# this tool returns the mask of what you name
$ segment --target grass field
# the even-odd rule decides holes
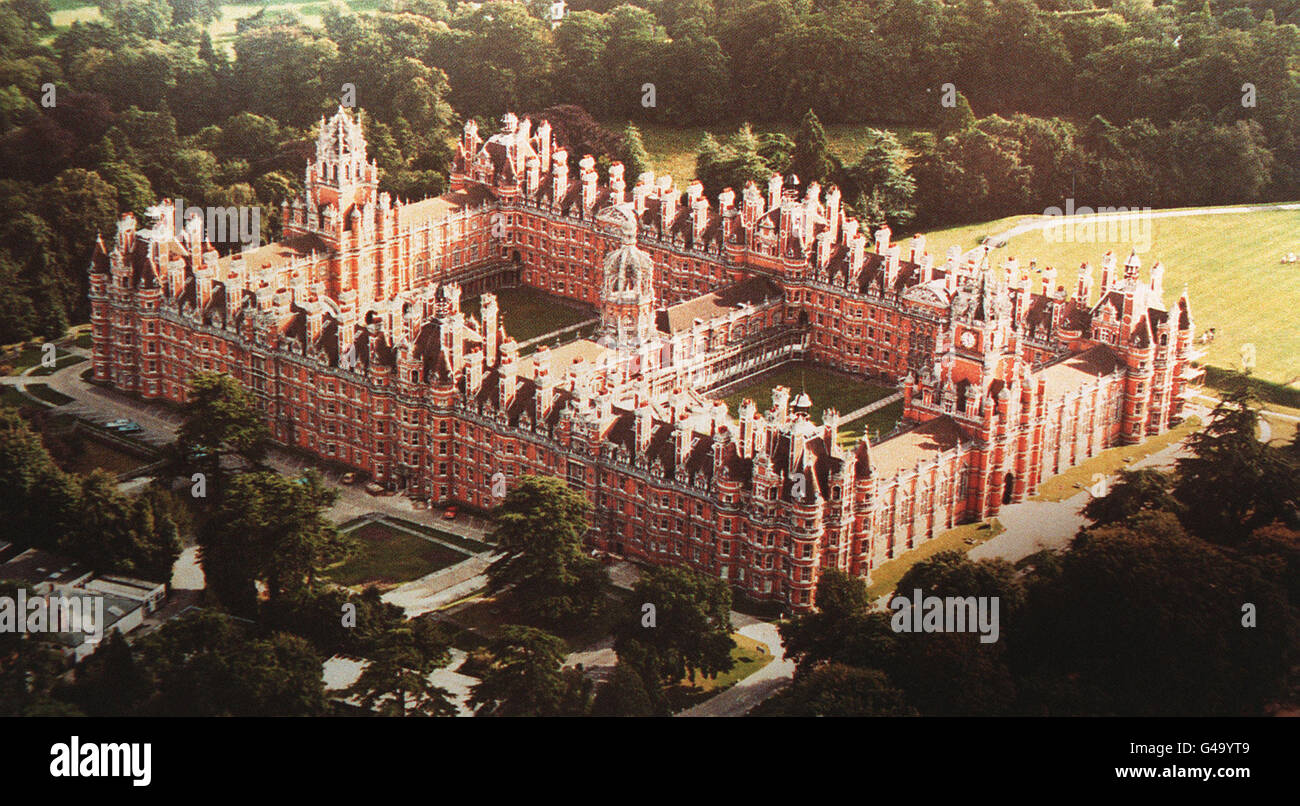
[[[507,332],[516,342],[523,342],[590,319],[597,315],[594,311],[572,307],[573,303],[555,297],[532,287],[520,286],[495,290],[500,314],[500,322],[504,324]],[[461,307],[466,316],[479,316],[480,297],[462,299]]]
[[[71,401],[71,398],[51,388],[45,384],[30,384],[25,387],[28,393],[42,400],[55,406],[59,406]]]
[[[862,417],[842,424],[836,441],[845,447],[856,445],[865,432],[873,443],[887,436],[899,423],[902,418],[904,402],[900,399]]]
[[[81,363],[87,360],[85,357],[68,353],[60,353],[56,358],[56,365],[53,367],[48,367],[42,366],[35,369],[30,373],[33,376],[48,376],[68,366]]]
[[[377,586],[383,591],[458,563],[468,557],[463,553],[377,522],[370,522],[348,533],[361,542],[361,547],[353,557],[328,569],[326,576],[340,585],[351,587]]]
[[[1158,436],[1147,438],[1141,443],[1106,449],[1040,484],[1036,495],[1030,500],[1045,501],[1061,501],[1072,497],[1094,482],[1098,475],[1112,476],[1132,464],[1183,439],[1201,426],[1199,417],[1191,416],[1177,426]]]
[[[724,691],[772,662],[773,656],[765,644],[738,633],[732,633],[734,645],[731,652],[733,667],[711,679],[698,674],[693,681],[686,677],[666,692],[672,710],[679,710]]]
[[[1264,209],[1255,212],[1216,214],[1206,212],[1216,208],[1203,208],[1198,215],[1149,219],[1152,248],[1141,255],[1143,280],[1149,279],[1149,269],[1157,259],[1165,266],[1165,303],[1172,306],[1185,283],[1189,289],[1193,316],[1198,334],[1213,326],[1217,330],[1216,340],[1206,348],[1205,364],[1231,369],[1241,368],[1243,346],[1253,343],[1257,362],[1254,375],[1277,384],[1296,384],[1300,379],[1300,329],[1295,326],[1300,305],[1300,264],[1280,264],[1283,253],[1300,251],[1300,210]],[[1121,266],[1131,247],[1131,243],[1051,243],[1041,230],[1013,236],[1007,246],[993,251],[996,266],[1007,256],[1017,256],[1022,266],[1036,258],[1040,268],[1050,265],[1058,268],[1058,282],[1073,293],[1079,265],[1085,260],[1093,264],[1094,282],[1100,281],[1100,258],[1109,248],[1117,253]],[[1030,217],[1020,217],[927,233],[927,251],[941,263],[948,247],[956,245],[964,250],[976,247],[982,237],[1003,232]]]
[[[860,380],[810,364],[793,362],[778,367],[762,374],[727,392],[724,399],[732,416],[736,416],[742,401],[746,398],[752,399],[761,413],[771,407],[771,388],[782,384],[790,390],[791,405],[802,390],[806,390],[812,401],[810,419],[820,425],[824,408],[835,408],[844,415],[894,393],[893,388]],[[857,426],[860,435],[863,420],[859,420]]]
[[[287,11],[292,11],[305,26],[318,28],[322,26],[322,14],[329,3],[324,0],[281,0],[277,2],[259,2],[253,0],[247,2],[223,3],[219,17],[209,26],[208,31],[216,44],[228,47],[235,34],[236,24],[239,19],[255,15],[264,6],[268,14]],[[75,22],[87,22],[101,20],[102,14],[96,5],[80,0],[52,0],[53,12],[50,17],[56,29],[68,28]],[[340,0],[353,11],[376,10],[379,6],[379,0]]]
[[[13,386],[8,385],[0,386],[0,405],[20,409],[25,406],[31,405],[31,401],[20,392]]]
[[[324,10],[329,3],[324,0],[280,0],[276,2],[260,2],[249,0],[248,2],[224,3],[221,8],[221,14],[208,29],[214,39],[227,38],[234,36],[236,20],[254,15],[265,5],[268,14],[292,10],[306,26],[320,27]],[[52,0],[53,11],[51,18],[56,28],[68,27],[74,22],[86,22],[102,19],[102,14],[96,5],[79,0]],[[344,4],[355,11],[373,10],[378,8],[378,0],[343,0]]]
[[[420,523],[401,518],[390,517],[386,519],[395,524],[424,534],[442,542],[449,543],[463,550],[476,553],[489,550],[493,547],[490,544],[457,535]]]
[[[893,592],[899,581],[913,565],[942,551],[956,550],[965,552],[1003,532],[1004,528],[996,517],[987,522],[979,522],[962,525],[940,534],[913,550],[907,552],[901,556],[883,563],[871,572],[871,583],[868,587],[868,596],[871,601]]]

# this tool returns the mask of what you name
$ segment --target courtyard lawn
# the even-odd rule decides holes
[[[774,659],[766,644],[737,633],[732,633],[733,647],[730,653],[734,663],[731,669],[712,678],[697,674],[693,682],[688,677],[666,690],[671,709],[677,711],[720,693],[763,668]]]
[[[54,406],[59,406],[72,401],[72,398],[68,397],[44,384],[30,384],[25,387],[27,393]]]
[[[367,587],[371,585],[387,590],[466,560],[468,555],[445,546],[421,538],[379,522],[370,522],[353,530],[348,533],[360,541],[361,546],[353,557],[328,569],[325,576],[338,584],[348,587]]]
[[[864,433],[868,434],[873,444],[889,435],[902,419],[904,405],[904,401],[900,399],[864,416],[842,424],[838,433],[837,443],[846,447],[852,447],[857,445]]]
[[[871,572],[871,582],[868,588],[868,598],[872,601],[892,593],[901,579],[913,565],[942,551],[955,550],[965,552],[1003,532],[1004,528],[996,517],[988,521],[962,525],[937,535],[929,541],[897,558],[885,562]]]
[[[720,140],[734,134],[744,121],[738,120],[704,127],[676,127],[658,124],[638,123],[651,164],[651,168],[657,175],[670,174],[680,189],[685,189],[695,176],[695,158],[701,138],[707,130]],[[856,162],[866,148],[867,133],[873,128],[894,131],[902,140],[918,130],[912,127],[891,125],[847,124],[824,124],[830,150],[847,163]],[[754,132],[780,131],[793,139],[798,127],[797,119],[792,125],[752,123]],[[620,133],[626,125],[626,121],[605,121],[605,127]],[[629,182],[635,182],[636,177],[629,177]]]
[[[823,409],[836,408],[842,416],[896,392],[892,387],[866,381],[808,363],[792,362],[777,367],[751,379],[736,387],[729,387],[724,399],[732,416],[736,416],[744,399],[752,399],[761,413],[771,407],[771,389],[781,384],[789,389],[791,406],[800,393],[805,390],[812,401],[810,419],[820,425]],[[862,420],[857,420],[860,435]]]
[[[1031,500],[1042,501],[1062,501],[1072,497],[1094,483],[1098,475],[1112,476],[1132,464],[1185,438],[1201,426],[1199,417],[1192,416],[1163,434],[1148,438],[1139,444],[1120,446],[1107,449],[1071,468],[1049,478],[1039,485],[1038,492]]]
[[[464,537],[404,518],[390,517],[385,519],[392,525],[415,531],[441,542],[448,543],[455,547],[468,552],[478,553],[492,549],[492,545],[470,538]]]
[[[494,292],[497,298],[500,320],[510,337],[517,342],[523,342],[579,323],[597,316],[593,310],[575,307],[571,301],[559,298],[528,286],[519,286],[511,288],[501,288]],[[479,317],[481,297],[463,298],[461,307],[466,316]]]
[[[1187,284],[1197,335],[1212,327],[1216,329],[1216,341],[1206,346],[1205,364],[1230,369],[1241,369],[1243,346],[1254,344],[1257,378],[1294,387],[1300,386],[1300,330],[1294,326],[1300,299],[1300,263],[1281,264],[1283,253],[1300,253],[1300,210],[1263,207],[1253,212],[1213,214],[1214,208],[1199,208],[1194,215],[1149,219],[1151,249],[1142,254],[1142,278],[1148,281],[1150,267],[1158,260],[1165,266],[1165,303],[1171,306]],[[1052,243],[1042,231],[1031,231],[1010,238],[1007,246],[991,252],[997,266],[1006,256],[1017,256],[1022,266],[1036,258],[1039,267],[1054,266],[1058,271],[1058,282],[1074,293],[1079,265],[1086,260],[1093,265],[1094,284],[1100,280],[1100,259],[1107,250],[1114,250],[1121,266],[1134,244],[1128,241],[1103,243]],[[950,245],[966,250],[976,247],[982,237],[999,234],[1033,217],[1024,216],[927,233],[927,251],[941,264]]]

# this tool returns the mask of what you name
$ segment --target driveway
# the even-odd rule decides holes
[[[735,717],[742,716],[767,699],[790,684],[796,671],[794,662],[785,658],[783,645],[776,624],[758,620],[740,613],[732,612],[733,625],[739,625],[737,632],[765,644],[774,657],[773,661],[728,689],[702,703],[678,713],[678,717]]]

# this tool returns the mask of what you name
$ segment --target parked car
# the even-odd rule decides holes
[[[378,496],[385,492],[383,486],[375,482],[371,482],[364,487],[369,494]]]
[[[133,421],[127,421],[125,424],[115,429],[120,433],[125,434],[130,434],[139,433],[143,430],[141,426]]]
[[[454,520],[457,516],[457,507],[451,506],[444,511],[443,515],[444,519],[449,520]]]
[[[342,475],[340,480],[344,484],[352,485],[356,480],[356,474],[353,472],[347,472]]]
[[[128,419],[116,419],[105,423],[104,427],[112,430],[116,430],[132,423],[132,421]]]

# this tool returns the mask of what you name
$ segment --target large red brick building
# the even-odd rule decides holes
[[[585,492],[594,507],[591,544],[645,562],[683,564],[727,580],[753,597],[807,610],[820,572],[832,566],[860,576],[958,523],[983,518],[1034,493],[1042,480],[1113,444],[1136,442],[1177,422],[1183,407],[1193,327],[1186,293],[1166,305],[1159,263],[1144,281],[1136,254],[1121,267],[1108,252],[1097,288],[1085,263],[1073,294],[1057,283],[1055,269],[1032,272],[1011,258],[994,267],[986,250],[933,262],[920,235],[903,249],[881,228],[872,241],[841,208],[838,191],[772,177],[765,191],[752,185],[708,200],[698,182],[681,192],[669,178],[643,174],[632,187],[616,162],[602,182],[591,156],[571,163],[546,124],[505,116],[501,130],[485,140],[467,123],[444,197],[403,204],[378,191],[378,168],[367,159],[361,120],[343,108],[322,124],[302,197],[284,204],[281,241],[223,256],[204,241],[197,221],[177,223],[170,201],[152,209],[149,229],[123,215],[112,244],[98,243],[90,267],[95,379],[149,399],[184,400],[192,371],[227,371],[253,392],[279,440],[360,470],[411,496],[491,508],[495,478],[554,473]],[[708,393],[722,385],[797,357],[900,387],[905,403],[903,428],[876,442],[837,443],[839,413],[830,410],[814,425],[807,395],[774,388],[767,411],[746,400],[735,418]],[[597,307],[600,334],[523,354],[489,289],[520,283]],[[462,293],[483,293],[476,318],[461,311]]]

